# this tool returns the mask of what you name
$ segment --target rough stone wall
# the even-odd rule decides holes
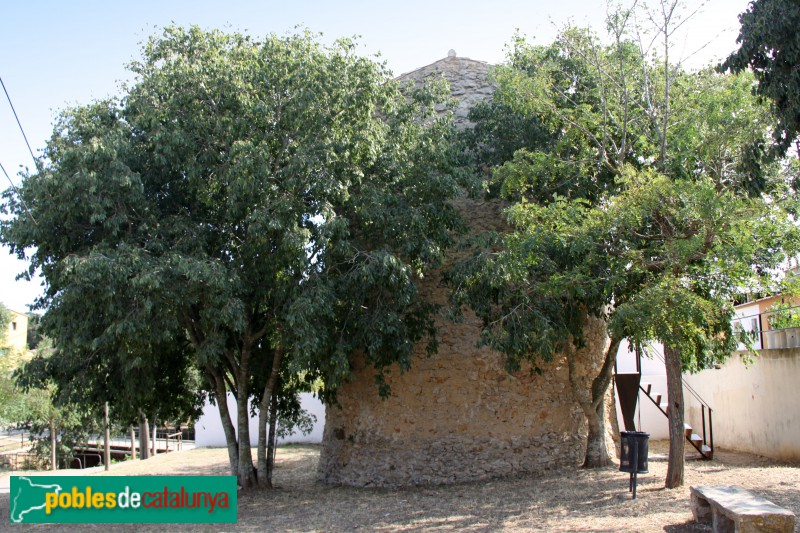
[[[488,63],[461,57],[456,57],[455,52],[451,50],[448,57],[400,76],[396,79],[402,84],[409,83],[419,83],[430,77],[444,76],[449,83],[452,96],[458,101],[454,111],[454,120],[456,124],[462,127],[469,124],[467,117],[470,108],[480,101],[490,98],[494,91],[494,87],[487,78],[491,67]]]
[[[480,321],[468,311],[463,322],[454,323],[443,317],[438,317],[439,351],[429,358],[421,345],[409,372],[402,373],[395,367],[387,377],[392,396],[384,401],[377,395],[373,369],[355,360],[353,380],[338,390],[339,406],[328,406],[318,476],[324,482],[363,486],[390,486],[443,483],[481,479],[520,473],[539,473],[549,469],[580,464],[585,452],[586,420],[570,389],[566,362],[562,356],[542,365],[543,375],[532,375],[526,368],[512,376],[504,370],[504,356],[485,347],[478,348]],[[464,102],[455,110],[458,122],[464,125],[469,105],[492,94],[492,87],[486,80],[489,64],[452,56],[399,78],[416,81],[432,74],[443,73],[452,86],[453,94]],[[469,225],[471,234],[506,228],[502,202],[462,198],[455,202]],[[587,387],[601,364],[587,354],[600,352],[607,341],[605,333],[595,321],[587,326],[588,347],[579,355]],[[421,290],[436,304],[447,307],[449,290],[435,274],[422,281]],[[447,260],[450,265],[464,255],[456,247]],[[613,454],[613,424],[607,439]],[[614,408],[606,411],[615,418]]]

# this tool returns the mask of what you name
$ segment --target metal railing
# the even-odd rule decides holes
[[[740,335],[749,337],[749,343],[744,343],[744,338],[739,344],[739,350],[746,350],[750,344],[754,350],[767,349],[783,349],[800,347],[800,306],[790,306],[780,309],[735,317],[732,321],[734,330]]]
[[[681,375],[681,386],[700,404],[701,410],[701,419],[703,444],[709,447],[713,452],[714,448],[713,431],[713,411],[710,406],[691,385],[685,382]],[[652,350],[652,354],[667,366],[664,356],[656,350]],[[708,414],[707,420],[708,424],[706,422],[706,411]],[[646,395],[653,401],[649,394]]]

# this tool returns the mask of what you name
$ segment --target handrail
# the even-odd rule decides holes
[[[796,309],[800,309],[800,305],[796,305],[798,306],[793,306],[773,311],[768,311],[756,313],[757,314],[738,316],[734,317],[734,320],[742,319],[747,318],[752,318],[764,315],[768,315],[775,314],[785,311]]]
[[[689,384],[684,381],[681,375],[681,383],[690,393],[696,400],[710,409],[710,404],[704,400],[700,396]],[[653,355],[666,365],[666,362],[663,356],[656,350],[652,350]]]
[[[800,343],[800,335],[795,335],[792,341],[784,340],[782,334],[790,335],[800,327],[800,322],[793,326],[791,322],[785,327],[777,328],[772,325],[772,317],[788,312],[794,315],[799,315],[800,305],[774,310],[733,317],[731,321],[733,327],[741,333],[742,337],[746,335],[751,338],[749,342],[741,338],[737,339],[740,345],[739,350],[750,349],[776,349],[797,347]],[[748,347],[751,342],[752,346]]]
[[[681,387],[686,389],[700,404],[702,432],[701,441],[699,445],[693,434],[688,434],[684,436],[701,454],[705,458],[709,459],[713,456],[708,454],[709,450],[713,454],[714,447],[713,442],[713,429],[712,408],[697,392],[694,388],[683,380],[682,374],[680,380]],[[639,390],[643,391],[645,395],[665,416],[669,416],[667,411],[668,407],[662,408],[660,401],[651,396],[649,386],[646,390],[640,382]],[[665,357],[650,346],[644,347],[649,354],[661,361],[666,365]],[[706,425],[706,409],[708,412],[708,425]],[[703,447],[708,445],[708,450]]]

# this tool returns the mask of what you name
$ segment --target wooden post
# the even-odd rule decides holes
[[[134,427],[132,424],[129,429],[131,446],[131,460],[136,460],[136,443]]]
[[[54,417],[51,412],[50,421],[49,419],[50,428],[51,458],[50,456],[51,464],[51,470],[53,471],[57,470],[57,453],[56,455],[57,438],[55,430],[55,422]]]
[[[147,419],[143,414],[141,418],[140,431],[140,454],[142,459],[148,459],[150,456],[149,431],[149,424]]]
[[[157,421],[154,417],[153,429],[152,432],[152,455],[154,458],[157,454]]]
[[[109,409],[108,402],[105,402],[104,409],[104,454],[103,458],[105,470],[108,471],[110,468],[111,453],[110,452],[110,434],[109,413]]]

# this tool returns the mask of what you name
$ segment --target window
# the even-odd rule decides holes
[[[17,323],[16,322],[12,322],[11,327],[12,325],[12,331],[16,331],[17,327]]]

